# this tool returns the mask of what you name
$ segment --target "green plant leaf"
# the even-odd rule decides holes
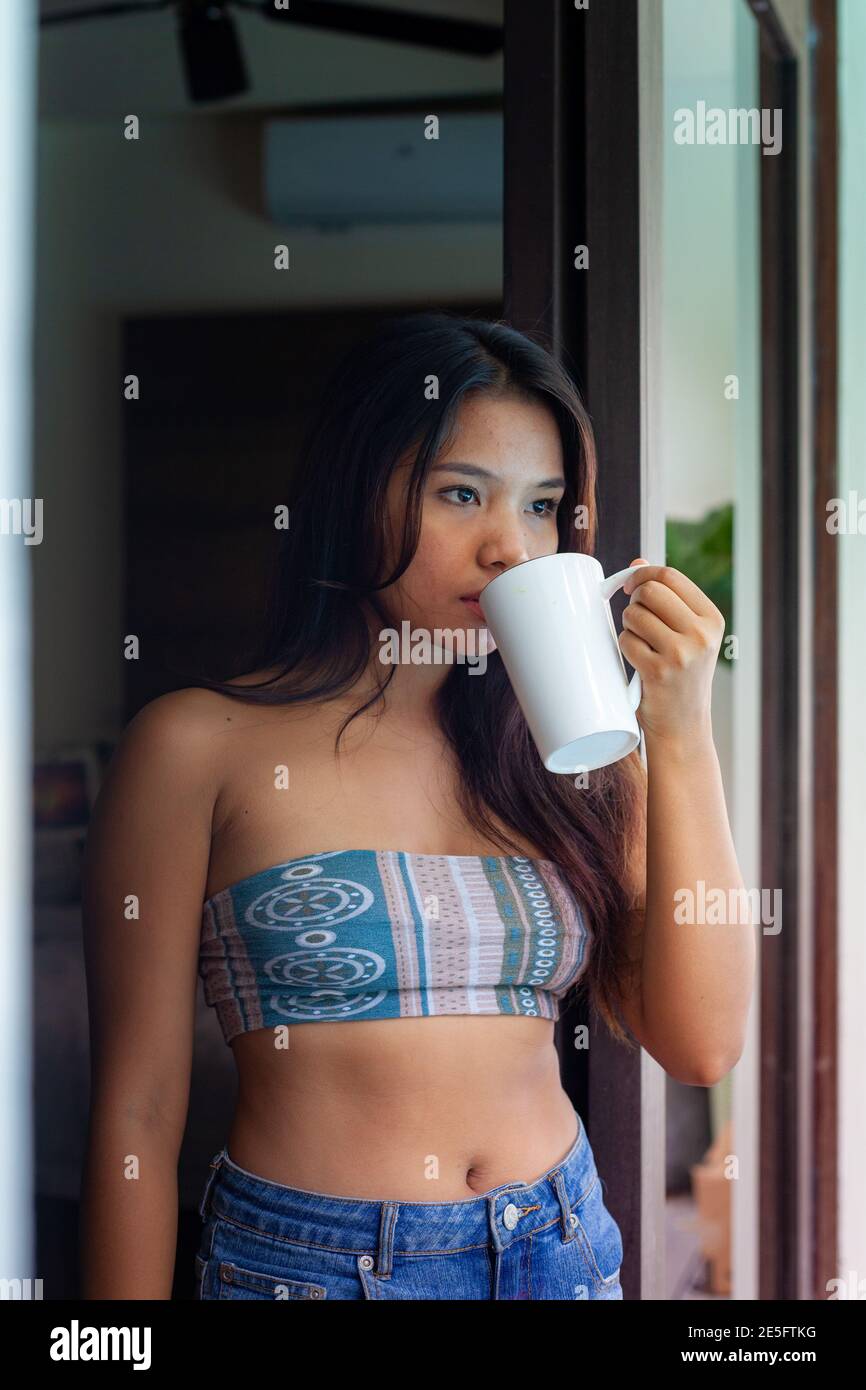
[[[666,563],[689,577],[723,613],[725,620],[725,635],[731,632],[733,613],[733,528],[734,506],[732,501],[710,511],[697,522],[670,518],[666,521]],[[724,638],[719,659],[730,661],[724,650]]]

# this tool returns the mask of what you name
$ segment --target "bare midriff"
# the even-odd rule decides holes
[[[238,1099],[226,1145],[230,1158],[244,1169],[273,1182],[337,1196],[427,1202],[466,1200],[512,1180],[532,1182],[563,1158],[576,1140],[578,1118],[562,1086],[552,1020],[508,1015],[463,1015],[291,1024],[287,1044],[269,1028],[235,1036],[231,1043],[239,1075]],[[375,731],[361,718],[364,739],[348,730],[338,767],[332,750],[335,731],[349,707],[254,707],[225,697],[215,720],[223,787],[215,811],[207,896],[264,868],[308,853],[342,849],[382,849],[461,855],[519,853],[545,858],[537,847],[521,841],[513,851],[485,840],[458,812],[453,793],[454,770],[437,730],[401,727],[383,717]],[[274,767],[289,766],[291,792],[275,792]]]
[[[503,1016],[454,1016],[292,1025],[287,1048],[276,1050],[270,1029],[237,1036],[232,1042],[240,1077],[239,1097],[227,1145],[229,1156],[244,1169],[281,1184],[334,1195],[427,1202],[462,1200],[513,1180],[532,1182],[567,1154],[577,1134],[577,1118],[561,1083],[551,1020]]]

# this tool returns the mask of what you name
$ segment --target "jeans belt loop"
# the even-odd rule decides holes
[[[378,1246],[377,1251],[375,1275],[380,1278],[390,1278],[392,1274],[393,1262],[393,1246],[394,1230],[399,1210],[399,1203],[391,1201],[384,1201],[381,1208]]]
[[[570,1204],[566,1191],[561,1171],[557,1170],[548,1176],[560,1206],[563,1241],[568,1242],[575,1238],[575,1233]]]

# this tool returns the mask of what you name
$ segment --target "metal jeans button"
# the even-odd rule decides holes
[[[361,1268],[367,1270],[372,1269],[374,1262],[373,1258],[369,1255],[363,1255],[360,1259],[359,1263]]]
[[[509,1203],[504,1209],[502,1218],[504,1226],[509,1230],[513,1230],[520,1218],[520,1213],[517,1207],[513,1203]]]

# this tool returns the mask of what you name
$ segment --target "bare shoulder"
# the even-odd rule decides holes
[[[204,689],[191,687],[169,692],[150,701],[137,712],[124,728],[102,781],[99,800],[103,807],[117,800],[128,801],[130,796],[160,796],[167,814],[171,805],[183,806],[187,812],[193,808],[209,818],[222,784],[220,731],[232,726],[226,722],[231,715],[232,699]]]
[[[206,737],[219,731],[234,709],[268,709],[267,703],[244,699],[244,693],[249,687],[262,686],[267,679],[277,674],[276,668],[237,675],[223,683],[238,691],[235,695],[203,687],[189,687],[178,689],[157,697],[141,708],[129,725],[146,726],[155,733],[160,732],[165,736],[177,735]],[[273,688],[279,689],[279,683],[275,681]]]
[[[217,802],[239,759],[242,764],[248,748],[244,733],[260,729],[266,722],[279,721],[283,738],[289,736],[295,723],[308,723],[315,718],[316,707],[293,706],[279,701],[261,701],[244,697],[246,688],[260,683],[267,672],[252,672],[225,682],[237,690],[237,695],[196,687],[182,688],[157,697],[141,708],[125,728],[115,759],[141,760],[159,767],[168,781],[193,779],[212,806]]]
[[[139,710],[126,727],[122,740],[129,744],[133,743],[143,751],[155,752],[159,750],[179,756],[187,762],[201,756],[212,742],[225,718],[226,707],[232,703],[231,698],[205,689],[190,687],[169,692],[150,701]]]

